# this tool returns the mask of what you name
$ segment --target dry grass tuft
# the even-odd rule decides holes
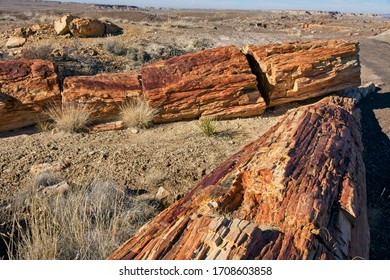
[[[36,123],[36,127],[38,131],[43,132],[47,132],[53,129],[53,122],[45,119],[37,118]]]
[[[52,44],[40,44],[42,45],[35,46],[31,46],[23,48],[22,53],[23,58],[28,59],[36,59],[51,60],[52,58],[51,53],[53,52],[54,48]]]
[[[11,236],[19,236],[8,244],[8,255],[10,259],[28,259],[32,260],[57,259],[105,259],[121,244],[136,232],[141,225],[157,214],[157,206],[152,202],[135,197],[126,196],[123,191],[118,190],[112,181],[96,181],[87,187],[78,189],[74,189],[65,194],[60,194],[45,196],[31,196],[24,210],[14,216]]]
[[[81,132],[85,131],[86,127],[90,119],[91,111],[85,106],[80,105],[76,104],[66,104],[61,107],[57,106],[51,106],[46,112],[49,118],[53,120],[54,126],[60,130],[67,132]]]
[[[211,117],[204,117],[200,119],[199,118],[198,125],[199,127],[203,133],[207,136],[215,136],[218,134],[218,130],[217,121],[215,118]]]
[[[150,127],[154,118],[157,114],[157,110],[148,106],[145,100],[141,98],[136,99],[131,102],[126,103],[120,107],[120,117],[124,124],[128,127],[132,127],[145,128]]]
[[[127,54],[127,49],[125,46],[118,42],[111,39],[105,39],[107,40],[103,41],[102,45],[105,50],[115,55],[119,56],[123,56]]]

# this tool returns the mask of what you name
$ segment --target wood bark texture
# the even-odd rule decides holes
[[[358,112],[355,108],[356,100],[350,92],[340,96],[330,96],[314,104],[303,107],[287,113],[275,126],[257,140],[242,149],[208,175],[183,198],[162,212],[154,219],[140,229],[138,233],[114,252],[108,259],[150,259],[155,260],[194,259],[339,259],[368,258],[369,248],[369,234],[366,209],[366,195],[365,168],[362,157],[363,146],[361,140]]]
[[[192,119],[203,116],[211,116],[223,119],[238,117],[246,117],[259,115],[265,111],[265,103],[258,90],[256,77],[253,73],[245,56],[235,46],[212,49],[195,53],[183,55],[149,65],[142,68],[142,78],[144,95],[150,106],[160,110],[155,122],[168,122],[187,119]]]
[[[139,75],[132,73],[113,73],[109,74],[100,74],[93,76],[78,76],[68,77],[64,79],[62,98],[62,104],[65,106],[78,104],[91,112],[91,118],[101,120],[117,118],[119,114],[119,107],[125,103],[133,101],[142,95],[142,89]]]
[[[53,63],[42,60],[12,60],[8,61],[0,61],[0,131],[4,131],[11,130],[31,125],[36,123],[38,119],[42,119],[46,116],[42,112],[49,106],[56,106],[60,101],[60,92],[57,75]]]
[[[358,43],[352,41],[334,40],[320,40],[316,41],[275,44],[260,46],[247,46],[242,49],[246,54],[253,70],[258,77],[259,87],[268,106],[274,106],[294,101],[307,99],[324,95],[341,90],[360,86],[360,68]]]

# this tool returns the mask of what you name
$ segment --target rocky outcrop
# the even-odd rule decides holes
[[[54,28],[57,35],[64,35],[70,32],[69,26],[71,21],[77,18],[79,18],[69,14],[62,16],[62,17],[55,20],[54,23]]]
[[[326,40],[298,43],[294,43],[258,46],[248,46],[244,48],[252,67],[259,78],[260,89],[269,107],[293,101],[306,99],[320,96],[344,89],[356,87],[360,85],[360,67],[358,53],[358,45],[354,42],[338,40]]]
[[[64,79],[62,98],[63,105],[70,104],[68,103],[83,105],[92,112],[91,117],[95,119],[106,119],[115,118],[118,114],[119,106],[125,102],[142,95],[142,89],[139,75],[132,73],[113,73],[111,74],[99,74],[95,76],[82,76],[68,77]]]
[[[53,105],[59,102],[60,98],[60,93],[56,74],[54,66],[51,62],[40,60],[15,60],[11,61],[0,61],[0,131],[6,131],[31,125],[36,123],[38,117],[43,117],[42,112],[48,105]]]
[[[92,19],[78,18],[73,20],[72,20],[69,25],[69,29],[73,36],[82,37],[99,37],[105,35],[105,24],[97,19]]]
[[[369,234],[366,209],[366,193],[365,168],[362,156],[363,149],[354,97],[357,93],[346,92],[338,96],[327,97],[315,104],[299,108],[286,114],[278,123],[256,141],[248,145],[208,175],[192,190],[183,198],[168,208],[150,222],[111,255],[110,259],[275,259],[339,259],[368,258],[369,248]]]
[[[150,106],[158,108],[160,112],[154,121],[165,122],[196,118],[203,116],[214,116],[220,118],[247,117],[261,114],[265,108],[265,103],[257,88],[257,82],[245,57],[237,48],[232,46],[220,48],[184,55],[155,63],[142,68],[142,76],[144,95]]]

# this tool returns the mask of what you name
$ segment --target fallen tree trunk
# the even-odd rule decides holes
[[[334,40],[318,40],[320,41],[298,42],[257,46],[247,46],[242,49],[251,65],[253,72],[257,75],[259,87],[263,97],[267,103],[267,107],[274,106],[295,101],[321,96],[344,89],[357,87],[361,84],[360,77],[359,48],[357,43],[352,41]]]
[[[347,97],[359,93],[349,91],[340,96],[330,96],[315,104],[299,108],[286,114],[278,123],[256,141],[246,146],[206,177],[188,194],[140,229],[138,233],[113,253],[108,259],[291,259],[352,259],[356,257],[368,258],[369,248],[369,235],[366,208],[365,168],[362,157],[362,145],[358,118],[355,110],[356,98]]]
[[[157,62],[142,68],[142,79],[144,96],[150,106],[154,107],[160,111],[155,118],[155,122],[169,122],[188,119],[193,119],[203,116],[212,116],[221,119],[256,116],[264,112],[266,105],[258,89],[257,80],[251,69],[245,56],[235,46],[224,47],[188,54]]]
[[[59,104],[61,97],[58,82],[57,74],[54,67],[53,62],[35,59],[37,60],[20,60],[0,61],[0,132],[25,127],[31,125],[36,124],[38,120],[43,120],[48,117],[43,113],[48,107]]]

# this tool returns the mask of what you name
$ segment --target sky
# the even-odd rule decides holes
[[[117,4],[132,5],[142,7],[153,7],[176,8],[195,8],[218,9],[283,9],[306,10],[318,10],[333,11],[348,12],[369,13],[390,14],[390,0],[377,0],[373,1],[365,0],[300,0],[296,1],[280,0],[222,0],[218,1],[214,0],[186,0],[182,1],[164,0],[147,0],[143,1],[137,0],[60,0],[63,2],[79,2],[88,3],[111,4]]]

